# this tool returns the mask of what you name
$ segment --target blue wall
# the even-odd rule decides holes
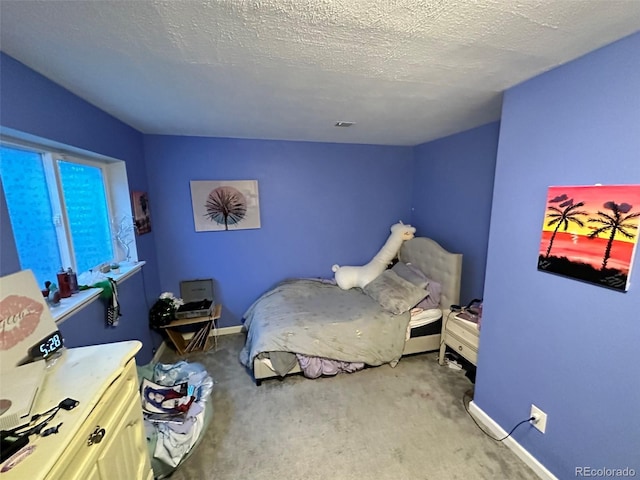
[[[142,134],[93,106],[3,53],[0,54],[0,125],[4,128],[108,156],[125,160],[130,190],[147,190]],[[153,233],[137,238],[139,258],[148,261],[142,272],[121,284],[120,290],[123,313],[120,326],[116,328],[105,328],[105,305],[96,301],[60,325],[68,347],[132,339],[140,339],[145,346],[137,358],[140,363],[147,363],[151,358],[153,349],[159,345],[161,339],[148,331],[147,304],[154,301],[159,292],[159,285]],[[10,225],[7,221],[6,204],[3,193],[0,197],[0,209],[2,224],[0,231],[1,260],[0,275],[6,275],[19,269],[19,263]],[[141,290],[144,275],[146,294]]]
[[[549,415],[545,435],[528,426],[515,431],[516,440],[559,478],[573,478],[578,465],[596,468],[633,468],[640,473],[640,363],[637,356],[640,337],[640,267],[637,254],[629,291],[622,293],[537,271],[537,259],[548,185],[640,184],[640,34],[636,34],[508,90],[504,98],[491,221],[485,285],[485,303],[480,344],[475,403],[507,431],[520,420],[528,417],[532,402]]]
[[[145,153],[149,170],[149,194],[158,254],[162,290],[179,292],[179,281],[197,278],[215,278],[216,299],[224,305],[220,326],[239,325],[244,312],[259,295],[278,281],[288,277],[333,277],[331,267],[334,263],[364,265],[375,255],[389,234],[389,227],[400,219],[409,224],[411,197],[411,170],[413,157],[411,148],[277,141],[244,140],[167,136],[145,136]],[[195,232],[189,180],[258,180],[262,228],[253,230]]]
[[[499,123],[495,122],[480,127],[420,145],[415,148],[415,157],[412,224],[417,227],[421,235],[433,238],[448,250],[463,254],[463,264],[460,301],[466,303],[475,298],[483,298],[484,280],[495,167],[499,134]]]

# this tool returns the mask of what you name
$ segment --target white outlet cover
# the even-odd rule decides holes
[[[530,416],[536,416],[539,420],[535,423],[531,422],[535,428],[537,428],[540,432],[545,433],[547,420],[547,414],[533,404],[531,406],[531,411]]]

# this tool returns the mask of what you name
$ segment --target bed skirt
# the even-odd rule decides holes
[[[434,351],[439,350],[441,337],[440,335],[441,327],[441,320],[434,322],[411,329],[410,338],[406,340],[403,352],[403,356]],[[261,359],[255,358],[253,364],[253,373],[256,385],[260,385],[262,380],[277,377],[281,377],[272,368],[270,360],[266,358]],[[286,375],[291,375],[303,372],[297,362],[293,367]]]

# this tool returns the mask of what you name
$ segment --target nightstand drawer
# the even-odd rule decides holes
[[[477,364],[477,349],[458,337],[448,332],[446,338],[445,343],[456,352],[461,355],[465,358],[470,362],[475,365]]]
[[[465,324],[459,320],[452,316],[447,322],[446,326],[446,330],[447,334],[451,334],[455,335],[470,345],[475,347],[477,349],[479,338],[479,333],[478,329]]]

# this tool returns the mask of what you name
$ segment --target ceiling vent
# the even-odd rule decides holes
[[[335,123],[336,128],[337,127],[350,127],[355,124],[355,122],[343,121],[339,121]]]

